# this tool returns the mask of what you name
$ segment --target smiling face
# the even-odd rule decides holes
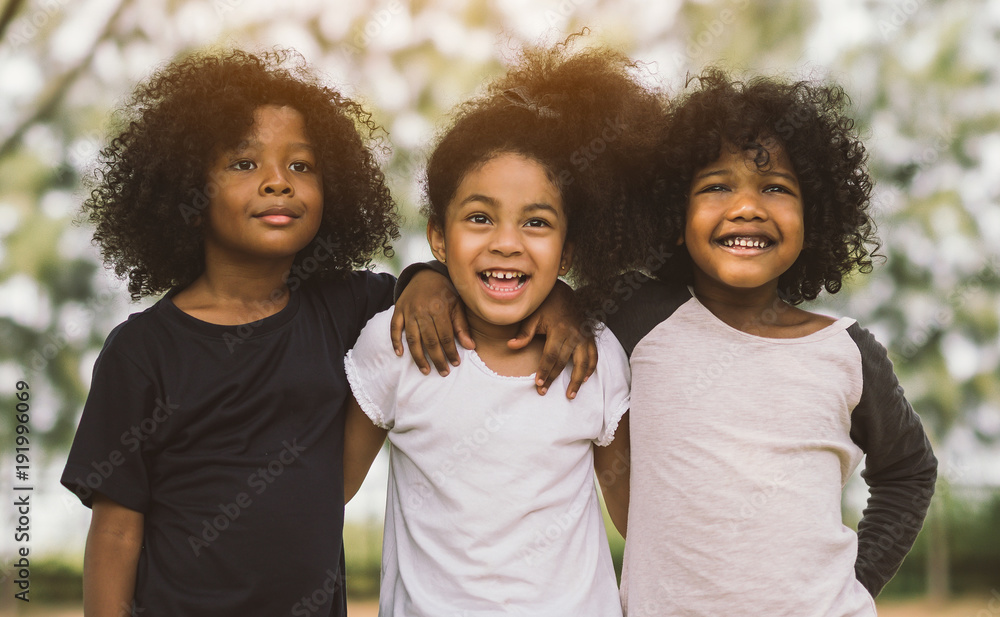
[[[253,133],[234,150],[221,153],[210,168],[209,177],[216,190],[204,215],[206,261],[241,263],[257,260],[279,260],[291,263],[296,253],[309,244],[318,232],[322,218],[323,204],[322,180],[313,148],[306,132],[303,116],[294,108],[268,105],[255,110]]]
[[[692,259],[694,272],[694,286],[697,293],[723,292],[729,294],[769,288],[776,292],[779,276],[792,266],[803,249],[804,235],[803,205],[798,179],[783,148],[773,142],[766,143],[770,156],[769,165],[760,171],[753,161],[756,151],[738,149],[724,143],[719,159],[695,172],[690,188],[683,241]]]
[[[521,155],[505,153],[494,157],[465,175],[446,209],[442,228],[428,224],[428,239],[435,256],[447,265],[452,280],[466,305],[470,325],[481,332],[493,332],[499,337],[508,336],[509,329],[495,326],[516,326],[537,308],[548,295],[560,274],[569,270],[572,249],[565,245],[568,223],[560,191],[539,162]]]

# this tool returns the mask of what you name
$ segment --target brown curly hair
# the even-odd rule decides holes
[[[869,212],[872,184],[867,168],[867,152],[847,111],[851,100],[840,86],[757,76],[745,82],[737,81],[721,70],[713,67],[687,82],[691,90],[673,102],[662,153],[664,198],[660,216],[655,220],[662,238],[673,247],[685,228],[685,211],[693,174],[718,158],[725,143],[755,153],[754,163],[762,170],[769,164],[769,152],[761,143],[776,139],[791,161],[799,181],[804,208],[805,243],[802,252],[791,268],[779,277],[779,294],[792,305],[816,298],[823,289],[834,294],[841,289],[843,277],[855,269],[869,273],[879,244]],[[682,245],[658,278],[672,276],[690,283],[691,261]]]
[[[100,155],[90,195],[82,207],[89,221],[95,225],[94,243],[100,246],[105,263],[127,281],[132,300],[189,284],[204,271],[203,229],[193,222],[209,203],[215,187],[206,175],[217,152],[233,148],[252,131],[254,110],[265,105],[290,106],[302,114],[320,164],[324,199],[322,224],[316,237],[339,249],[313,273],[317,277],[345,274],[368,263],[378,251],[391,256],[390,241],[398,236],[398,221],[393,202],[371,148],[381,146],[380,129],[362,106],[321,83],[305,65],[303,58],[292,50],[278,50],[257,55],[238,50],[194,54],[162,68],[138,86],[117,114],[121,129]],[[316,239],[296,255],[295,263],[316,252]]]
[[[574,260],[569,276],[586,290],[578,297],[583,308],[599,300],[607,283],[623,263],[640,262],[646,257],[641,244],[627,234],[627,217],[634,216],[635,208],[644,207],[653,212],[651,181],[657,169],[651,154],[658,145],[656,129],[666,116],[661,93],[642,83],[634,74],[639,67],[624,54],[607,48],[590,48],[573,54],[569,45],[584,31],[549,49],[526,49],[505,74],[488,84],[484,94],[460,105],[429,158],[426,177],[426,203],[422,211],[433,224],[441,225],[448,204],[465,175],[501,153],[518,153],[540,162],[561,191],[569,222],[567,241],[575,243]],[[653,241],[652,231],[639,241]]]

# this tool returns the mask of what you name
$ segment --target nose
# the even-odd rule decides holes
[[[522,252],[523,246],[518,226],[513,224],[501,224],[496,226],[495,230],[492,235],[489,248],[491,252],[505,256],[517,255]]]
[[[266,174],[261,183],[259,192],[263,195],[276,195],[274,194],[289,196],[293,194],[294,190],[293,186],[288,176],[288,171],[282,167],[277,165],[272,165],[267,168]]]
[[[768,218],[766,209],[762,203],[759,194],[752,190],[740,190],[735,193],[730,207],[727,212],[727,218],[730,220],[743,220],[747,221],[758,220],[765,220]]]

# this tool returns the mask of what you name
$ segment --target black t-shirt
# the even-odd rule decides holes
[[[327,281],[293,291],[285,309],[256,323],[232,327],[206,323],[179,311],[168,296],[144,312],[134,314],[110,334],[95,365],[92,385],[61,482],[90,506],[94,490],[145,516],[144,543],[137,571],[135,606],[144,617],[191,615],[221,616],[338,615],[343,612],[342,574],[343,484],[343,404],[349,392],[342,359],[370,317],[392,305],[393,276],[357,271],[344,280]]]

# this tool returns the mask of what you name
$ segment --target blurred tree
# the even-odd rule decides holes
[[[947,447],[956,434],[968,434],[992,444],[1000,435],[1000,394],[997,384],[1000,260],[990,238],[1000,235],[997,170],[1000,166],[1000,67],[1000,12],[990,0],[901,0],[879,4],[868,0],[765,2],[722,0],[652,3],[641,0],[523,0],[458,2],[451,0],[269,3],[262,0],[179,1],[175,0],[6,0],[0,16],[0,280],[0,405],[10,410],[15,379],[27,378],[34,394],[33,427],[36,444],[59,451],[71,438],[96,349],[129,309],[127,295],[102,272],[87,229],[70,225],[82,200],[78,189],[104,140],[108,110],[154,67],[187,50],[208,45],[293,46],[352,96],[363,98],[392,136],[395,148],[385,153],[387,176],[408,220],[409,235],[400,242],[392,269],[418,255],[424,244],[417,210],[424,153],[449,108],[473,92],[524,41],[554,40],[583,26],[593,26],[595,35],[648,62],[673,91],[682,87],[685,74],[712,63],[756,71],[833,76],[853,94],[858,122],[869,133],[886,264],[868,277],[856,277],[830,304],[842,303],[889,347],[908,395],[932,432],[940,455],[942,483],[974,481],[969,467],[954,464]],[[930,519],[930,590],[947,593],[947,547],[943,516]],[[13,415],[0,413],[0,443],[9,443]],[[10,463],[4,448],[0,468]]]

